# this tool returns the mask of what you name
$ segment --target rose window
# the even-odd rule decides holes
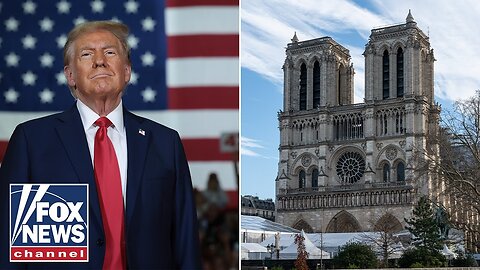
[[[354,183],[360,180],[363,175],[365,171],[365,161],[363,157],[359,153],[355,152],[346,152],[338,159],[336,167],[337,174],[343,183]]]

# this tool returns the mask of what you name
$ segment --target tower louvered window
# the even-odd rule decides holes
[[[404,95],[404,56],[402,48],[399,48],[397,52],[397,97],[403,97]]]
[[[382,82],[383,88],[383,99],[385,99],[389,98],[389,75],[389,54],[387,50],[385,50],[383,54],[383,66],[382,64],[383,70],[383,78]]]
[[[399,162],[397,166],[396,173],[397,171],[397,181],[405,181],[405,166],[403,162]]]
[[[305,64],[304,63],[301,65],[300,74],[300,99],[300,110],[306,110],[307,104],[307,69]]]
[[[389,182],[390,180],[390,168],[389,164],[385,163],[383,166],[383,181],[385,182]]]
[[[313,72],[313,108],[317,108],[320,104],[320,66],[318,61],[316,61],[314,65]]]
[[[305,171],[303,170],[301,170],[299,174],[299,188],[304,188],[305,186],[305,176],[306,178]]]
[[[318,187],[318,181],[319,173],[318,169],[314,169],[312,172],[312,187]]]

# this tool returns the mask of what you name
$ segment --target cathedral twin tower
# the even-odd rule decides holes
[[[422,195],[434,197],[441,193],[440,187],[432,181],[434,175],[417,173],[414,155],[427,149],[434,159],[438,157],[438,146],[430,138],[438,133],[438,124],[440,109],[434,102],[434,58],[428,37],[419,29],[410,12],[404,24],[373,29],[365,49],[365,94],[364,103],[354,104],[353,68],[348,50],[329,37],[300,41],[295,35],[286,48],[286,58],[284,66],[284,109],[278,113],[280,136],[280,157],[276,182],[277,221],[307,232],[348,232],[373,230],[382,223],[391,223],[397,231],[403,229],[405,215],[409,215],[417,198]]]

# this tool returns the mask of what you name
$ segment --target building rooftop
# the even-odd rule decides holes
[[[295,233],[299,233],[300,231],[284,225],[256,216],[253,216],[241,215],[241,228],[242,230],[253,231],[261,231],[282,232]]]

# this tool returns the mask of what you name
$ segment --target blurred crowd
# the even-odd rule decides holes
[[[219,179],[215,173],[210,173],[206,189],[202,191],[194,190],[199,224],[200,240],[202,259],[204,270],[223,269],[238,269],[238,251],[239,245],[238,238],[239,234],[238,205],[231,208],[232,202],[229,202],[229,197],[226,192],[222,189]]]

